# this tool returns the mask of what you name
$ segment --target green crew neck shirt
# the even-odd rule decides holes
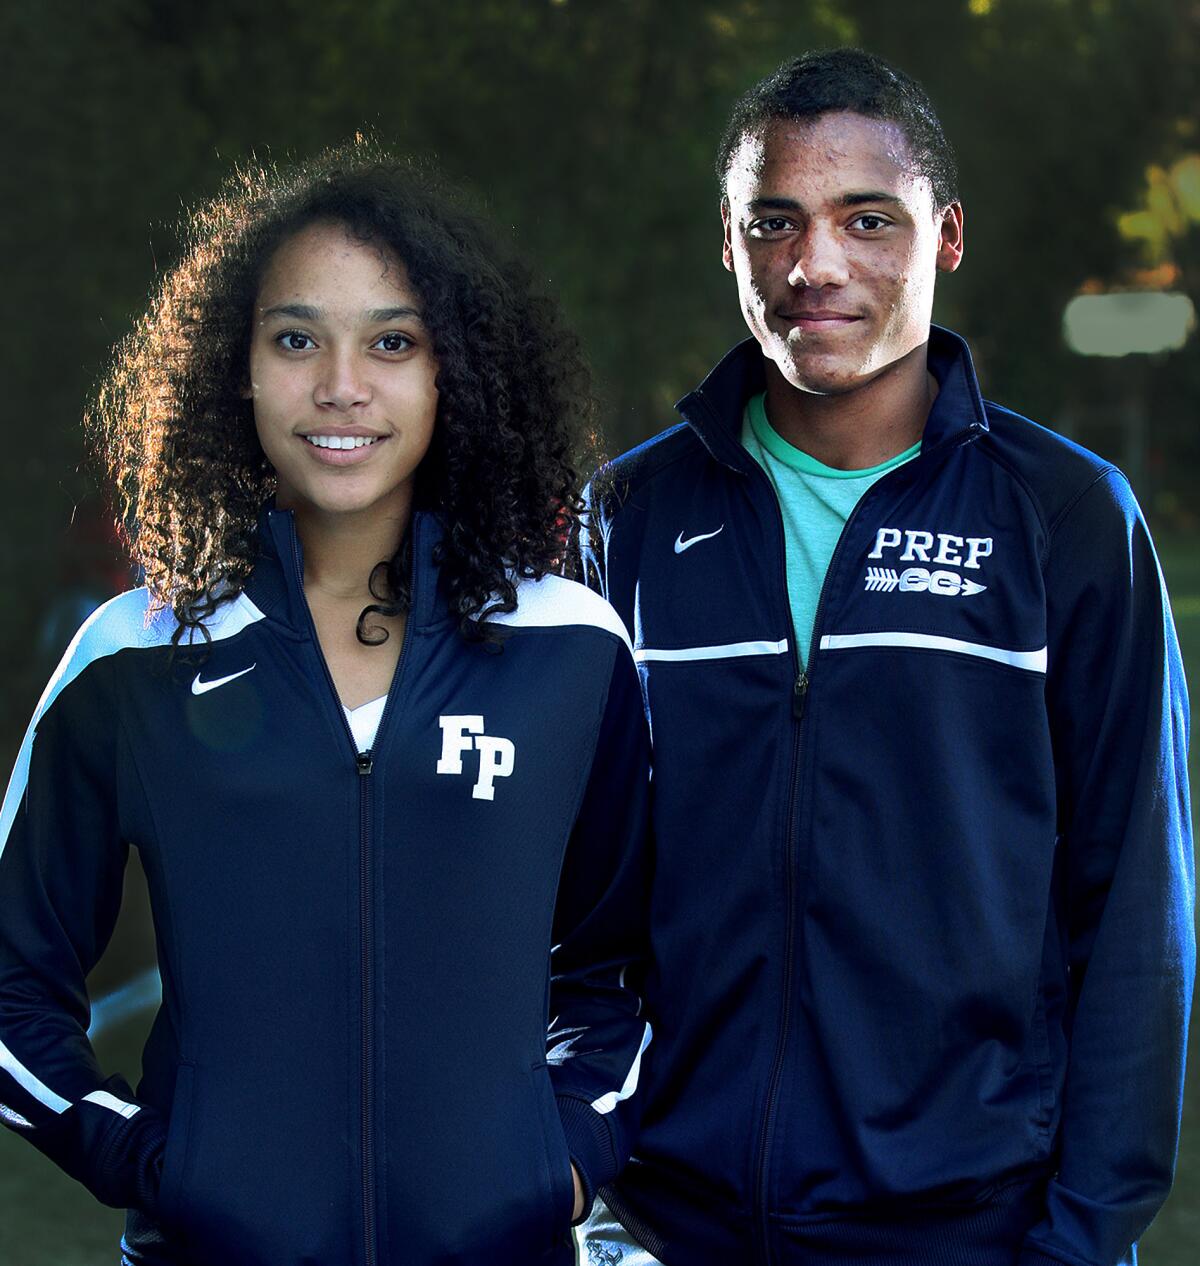
[[[777,495],[784,525],[787,587],[798,657],[806,668],[819,597],[828,567],[846,521],[865,492],[881,477],[919,454],[920,442],[883,463],[865,470],[841,470],[829,467],[784,440],[770,424],[765,411],[765,394],[755,395],[746,404],[741,438],[744,447],[764,469]]]

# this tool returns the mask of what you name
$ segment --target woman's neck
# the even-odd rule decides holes
[[[294,511],[297,532],[304,551],[304,587],[307,594],[317,593],[329,601],[365,604],[375,600],[369,589],[371,572],[381,563],[391,559],[405,536],[411,517],[411,497],[410,493],[401,500],[397,499],[353,513],[329,513],[308,503],[288,505],[286,499],[276,499],[279,505]]]

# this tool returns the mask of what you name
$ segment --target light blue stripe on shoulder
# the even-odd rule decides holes
[[[62,691],[92,663],[125,649],[154,647],[168,644],[178,623],[169,609],[151,610],[150,595],[144,587],[120,594],[99,607],[80,627],[41,696],[21,745],[0,812],[0,856],[3,851],[27,784],[33,741],[38,723]],[[243,593],[234,600],[223,604],[205,624],[214,641],[230,637],[262,618],[262,614]],[[199,642],[203,635],[196,633],[184,638],[184,642]]]
[[[627,630],[614,608],[603,598],[578,582],[548,573],[538,580],[520,579],[516,582],[517,608],[512,612],[488,616],[488,622],[514,627],[539,627],[581,625],[599,628],[619,638],[632,653],[632,647]]]

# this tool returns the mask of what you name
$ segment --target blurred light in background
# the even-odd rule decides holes
[[[161,980],[157,968],[151,968],[142,972],[124,985],[93,1002],[91,1020],[88,1030],[88,1038],[94,1042],[98,1036],[145,1011],[158,1006],[162,998]]]
[[[1177,350],[1183,347],[1196,324],[1195,310],[1191,299],[1183,293],[1152,291],[1128,291],[1078,295],[1067,304],[1063,317],[1064,336],[1069,347],[1081,355],[1119,357],[1137,353],[1148,354]]]

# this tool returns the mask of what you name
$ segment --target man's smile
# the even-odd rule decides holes
[[[849,326],[861,320],[861,315],[828,309],[816,309],[777,313],[779,318],[796,329],[808,331],[826,331]]]

